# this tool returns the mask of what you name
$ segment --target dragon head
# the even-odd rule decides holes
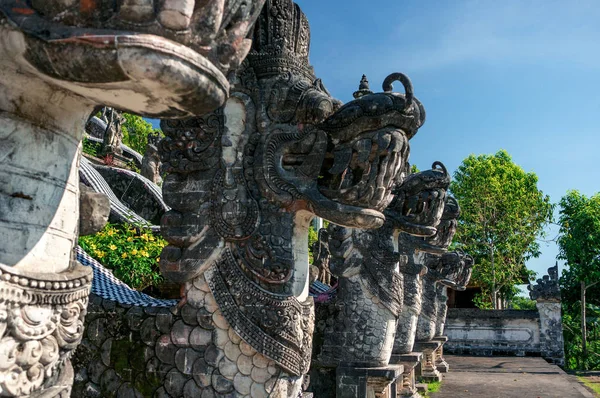
[[[43,79],[78,94],[96,104],[102,104],[149,116],[160,117],[179,117],[206,113],[220,106],[227,98],[229,87],[225,74],[239,65],[251,47],[247,35],[265,1],[203,0],[165,0],[158,2],[151,0],[111,0],[107,1],[85,0],[1,0],[0,5],[0,27],[8,33],[0,46],[0,52]],[[23,34],[19,37],[11,33],[19,31]]]

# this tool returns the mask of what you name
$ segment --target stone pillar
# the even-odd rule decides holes
[[[427,342],[416,342],[414,348],[415,350],[423,353],[421,380],[422,379],[427,382],[440,381],[442,380],[442,376],[436,366],[438,350],[441,345],[440,341],[429,341]]]
[[[561,313],[561,300],[560,287],[558,281],[558,265],[548,268],[548,274],[536,281],[536,285],[528,285],[531,300],[536,300],[536,305],[539,313],[540,331],[540,346],[542,357],[560,366],[564,365],[564,344]]]
[[[423,357],[422,353],[415,352],[408,354],[393,354],[390,361],[390,364],[399,364],[403,366],[402,383],[398,385],[397,392],[397,398],[421,398],[421,396],[417,390],[417,377],[420,377],[421,373],[421,364]]]
[[[443,350],[444,344],[448,341],[448,337],[446,336],[439,336],[432,339],[435,341],[439,341],[440,345],[436,353],[436,367],[440,373],[447,373],[449,370],[449,365],[445,360],[443,356]]]
[[[385,367],[377,367],[361,368],[352,366],[348,367],[342,366],[338,367],[336,373],[336,398],[395,398],[398,394],[399,384],[402,383],[403,365],[390,365]]]

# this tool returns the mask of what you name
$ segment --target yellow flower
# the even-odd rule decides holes
[[[112,243],[109,247],[109,249],[114,251],[115,250],[118,248],[113,244]]]
[[[124,254],[123,252],[121,257],[123,258],[127,258],[127,253],[124,252]]]
[[[113,229],[109,229],[107,232],[108,237],[109,236],[113,236],[115,233]]]
[[[160,257],[157,257],[156,260],[157,263],[161,262],[160,261]]]
[[[137,249],[133,249],[131,252],[132,255],[137,255],[138,252]]]
[[[145,240],[143,241],[148,241],[148,239],[149,239],[147,234],[143,234],[142,236],[141,234],[141,239]]]
[[[141,251],[141,255],[145,257],[149,257],[149,253],[147,251],[143,250]]]
[[[105,253],[101,251],[96,251],[95,255],[100,259],[102,259],[105,255]]]
[[[127,240],[127,242],[132,242],[133,241],[133,237],[128,237]]]
[[[154,236],[151,235],[149,238],[150,241],[154,241],[155,240]]]

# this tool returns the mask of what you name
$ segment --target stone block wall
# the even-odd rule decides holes
[[[458,354],[481,355],[489,356],[494,355],[515,355],[519,356],[532,355],[541,356],[541,335],[540,316],[538,311],[508,310],[489,310],[457,308],[448,309],[445,332],[448,337],[448,341],[444,347],[446,353]]]

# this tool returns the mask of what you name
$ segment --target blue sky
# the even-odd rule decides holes
[[[311,25],[311,60],[316,72],[333,96],[345,101],[351,100],[362,74],[366,74],[374,91],[380,91],[383,79],[391,72],[403,72],[411,78],[416,96],[424,103],[428,120],[411,142],[411,161],[423,170],[436,160],[441,160],[453,172],[468,154],[494,153],[505,148],[521,167],[538,175],[540,188],[556,202],[571,188],[589,195],[599,191],[600,168],[597,162],[600,145],[600,5],[596,0],[559,1],[549,0],[462,1],[376,0],[368,2],[353,0],[298,0]],[[554,262],[558,251],[556,245],[542,243],[542,257],[530,261],[527,265],[541,276]],[[557,229],[550,227],[549,238],[555,238]]]
[[[363,73],[367,75],[373,91],[379,91],[384,78],[391,72],[403,72],[411,78],[416,95],[426,107],[428,120],[411,142],[411,162],[424,169],[439,159],[453,172],[468,154],[490,154],[505,148],[521,167],[538,175],[540,188],[556,202],[571,188],[590,195],[599,190],[600,172],[596,154],[600,147],[600,22],[600,7],[597,0],[556,1],[552,0],[426,0],[373,0],[369,2],[354,0],[297,0],[310,22],[312,36],[310,59],[317,73],[333,96],[345,101],[350,101]],[[556,244],[542,244],[542,256],[526,264],[541,276],[555,262]],[[549,238],[556,237],[557,228],[549,227]]]

